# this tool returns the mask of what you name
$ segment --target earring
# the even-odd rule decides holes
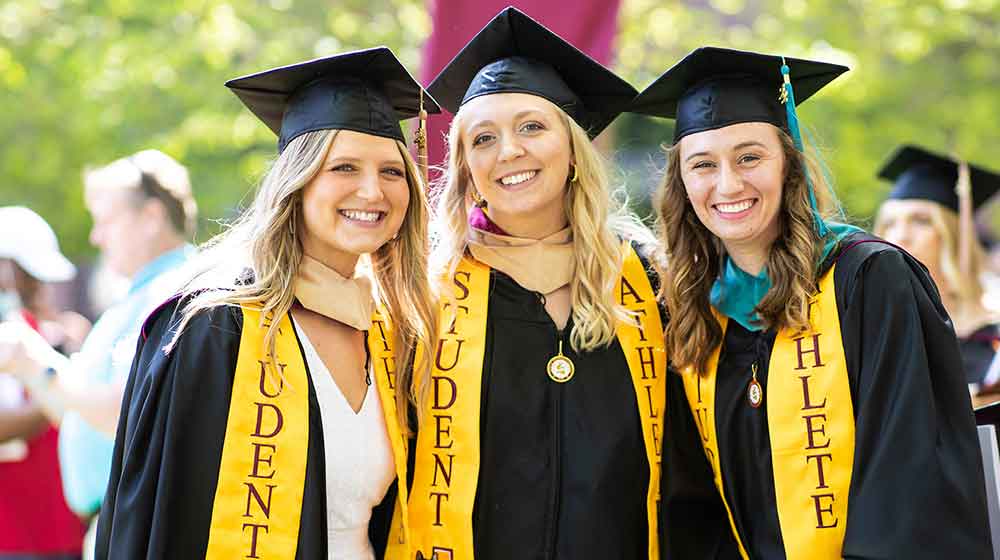
[[[475,208],[484,209],[488,207],[488,203],[477,190],[473,189],[471,193]]]
[[[573,165],[573,176],[568,180],[572,183],[576,183],[579,179],[578,174],[578,168],[579,167],[574,164]]]

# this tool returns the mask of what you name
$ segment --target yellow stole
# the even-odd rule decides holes
[[[453,277],[453,298],[442,301],[441,338],[435,354],[430,396],[422,415],[422,425],[417,440],[417,459],[409,507],[413,549],[427,559],[473,558],[472,516],[479,474],[481,382],[484,356],[490,268],[472,259],[462,259]],[[662,421],[665,399],[666,358],[663,343],[663,331],[654,293],[641,262],[629,245],[622,275],[616,287],[619,303],[635,315],[635,323],[617,325],[617,335],[626,357],[636,394],[650,474],[647,502],[650,559],[659,558],[657,513],[659,496]],[[386,559],[401,559],[405,557],[387,555]]]
[[[297,549],[309,440],[309,384],[304,361],[288,315],[282,315],[276,340],[276,358],[281,377],[276,380],[265,353],[264,336],[269,325],[258,310],[242,306],[243,325],[213,511],[206,560],[228,560],[233,558],[274,559],[294,558]],[[391,327],[377,310],[372,321],[377,327],[368,336],[369,350],[400,480],[395,519],[405,519],[406,489],[406,443],[396,418],[393,384],[395,374],[392,364]],[[407,529],[404,523],[388,542],[404,548]]]
[[[841,557],[854,455],[854,416],[834,285],[834,266],[821,278],[819,292],[809,303],[811,330],[805,333],[784,329],[778,333],[771,353],[764,405],[767,410],[778,515],[786,556],[790,560],[801,558],[836,560]],[[715,394],[720,345],[710,357],[706,373],[700,375],[689,368],[683,375],[686,396],[698,426],[706,456],[712,468],[714,478],[743,559],[749,558],[736,527],[732,512],[726,500],[720,464],[715,411]],[[717,313],[724,333],[727,325],[726,318]],[[745,371],[748,383],[751,373]],[[732,376],[741,372],[725,372]]]
[[[386,557],[397,557],[410,558],[409,545],[408,507],[407,466],[408,443],[406,435],[402,431],[395,398],[396,371],[392,343],[392,326],[384,309],[378,308],[373,315],[372,322],[373,327],[368,334],[369,353],[374,373],[374,382],[379,392],[389,438],[392,446],[397,476],[397,496],[393,514],[391,531],[387,542]]]

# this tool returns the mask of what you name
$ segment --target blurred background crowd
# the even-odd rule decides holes
[[[7,138],[0,155],[0,336],[21,336],[30,329],[41,372],[0,372],[0,559],[79,558],[104,492],[121,396],[142,318],[180,283],[179,268],[198,242],[207,240],[237,213],[274,150],[274,137],[221,84],[229,78],[314,57],[379,45],[390,46],[425,85],[500,8],[513,3],[642,89],[694,47],[713,45],[836,62],[852,68],[799,111],[810,143],[819,151],[850,221],[871,229],[891,185],[876,175],[899,144],[913,144],[996,171],[1000,129],[1000,0],[576,0],[567,3],[548,0],[163,0],[0,0],[0,128]],[[988,400],[1000,375],[996,311],[1000,309],[1000,251],[991,185],[972,183],[972,189],[987,193],[973,212],[977,268],[954,268],[961,237],[956,220],[917,215],[891,233],[884,222],[878,232],[909,248],[929,267],[955,316],[958,335],[974,346],[978,371],[968,377],[978,403]],[[671,122],[626,114],[597,139],[639,215],[649,215],[649,196],[664,164],[662,145],[672,138]],[[440,165],[448,114],[430,117],[430,163]]]

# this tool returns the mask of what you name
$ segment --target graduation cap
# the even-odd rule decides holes
[[[740,123],[757,122],[770,123],[788,132],[800,153],[805,150],[799,128],[796,107],[848,69],[842,65],[715,47],[702,47],[693,51],[654,81],[633,101],[631,112],[676,119],[674,138],[675,143],[687,135]],[[807,175],[808,193],[816,231],[822,238],[829,232],[819,211],[812,182]]]
[[[904,145],[897,150],[879,172],[878,177],[895,182],[887,198],[892,199],[920,199],[936,202],[956,212],[959,212],[959,198],[956,192],[956,185],[958,178],[958,162],[950,158],[913,145]],[[1000,188],[1000,175],[969,163],[969,174],[973,208],[978,209],[991,198]]]
[[[674,142],[689,134],[747,122],[765,122],[780,127],[796,137],[798,133],[794,110],[796,103],[802,103],[849,68],[829,63],[714,47],[702,47],[693,51],[654,81],[635,99],[631,110],[638,113],[676,119]]]
[[[466,102],[480,96],[498,93],[526,93],[542,97],[557,105],[594,138],[628,107],[637,92],[632,86],[602,65],[539,23],[515,8],[508,7],[495,16],[453,59],[427,88],[453,114]]]
[[[311,131],[333,129],[350,130],[405,141],[398,121],[418,116],[422,109],[430,113],[440,112],[438,105],[421,87],[387,47],[377,47],[317,59],[272,69],[227,81],[225,85],[278,136],[279,153],[295,137]]]

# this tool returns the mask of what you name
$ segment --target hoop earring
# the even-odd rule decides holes
[[[488,207],[488,203],[477,190],[473,189],[471,193],[475,208],[484,209]]]
[[[577,182],[579,178],[578,173],[578,166],[574,164],[573,165],[573,176],[569,180],[570,183],[575,183]]]

